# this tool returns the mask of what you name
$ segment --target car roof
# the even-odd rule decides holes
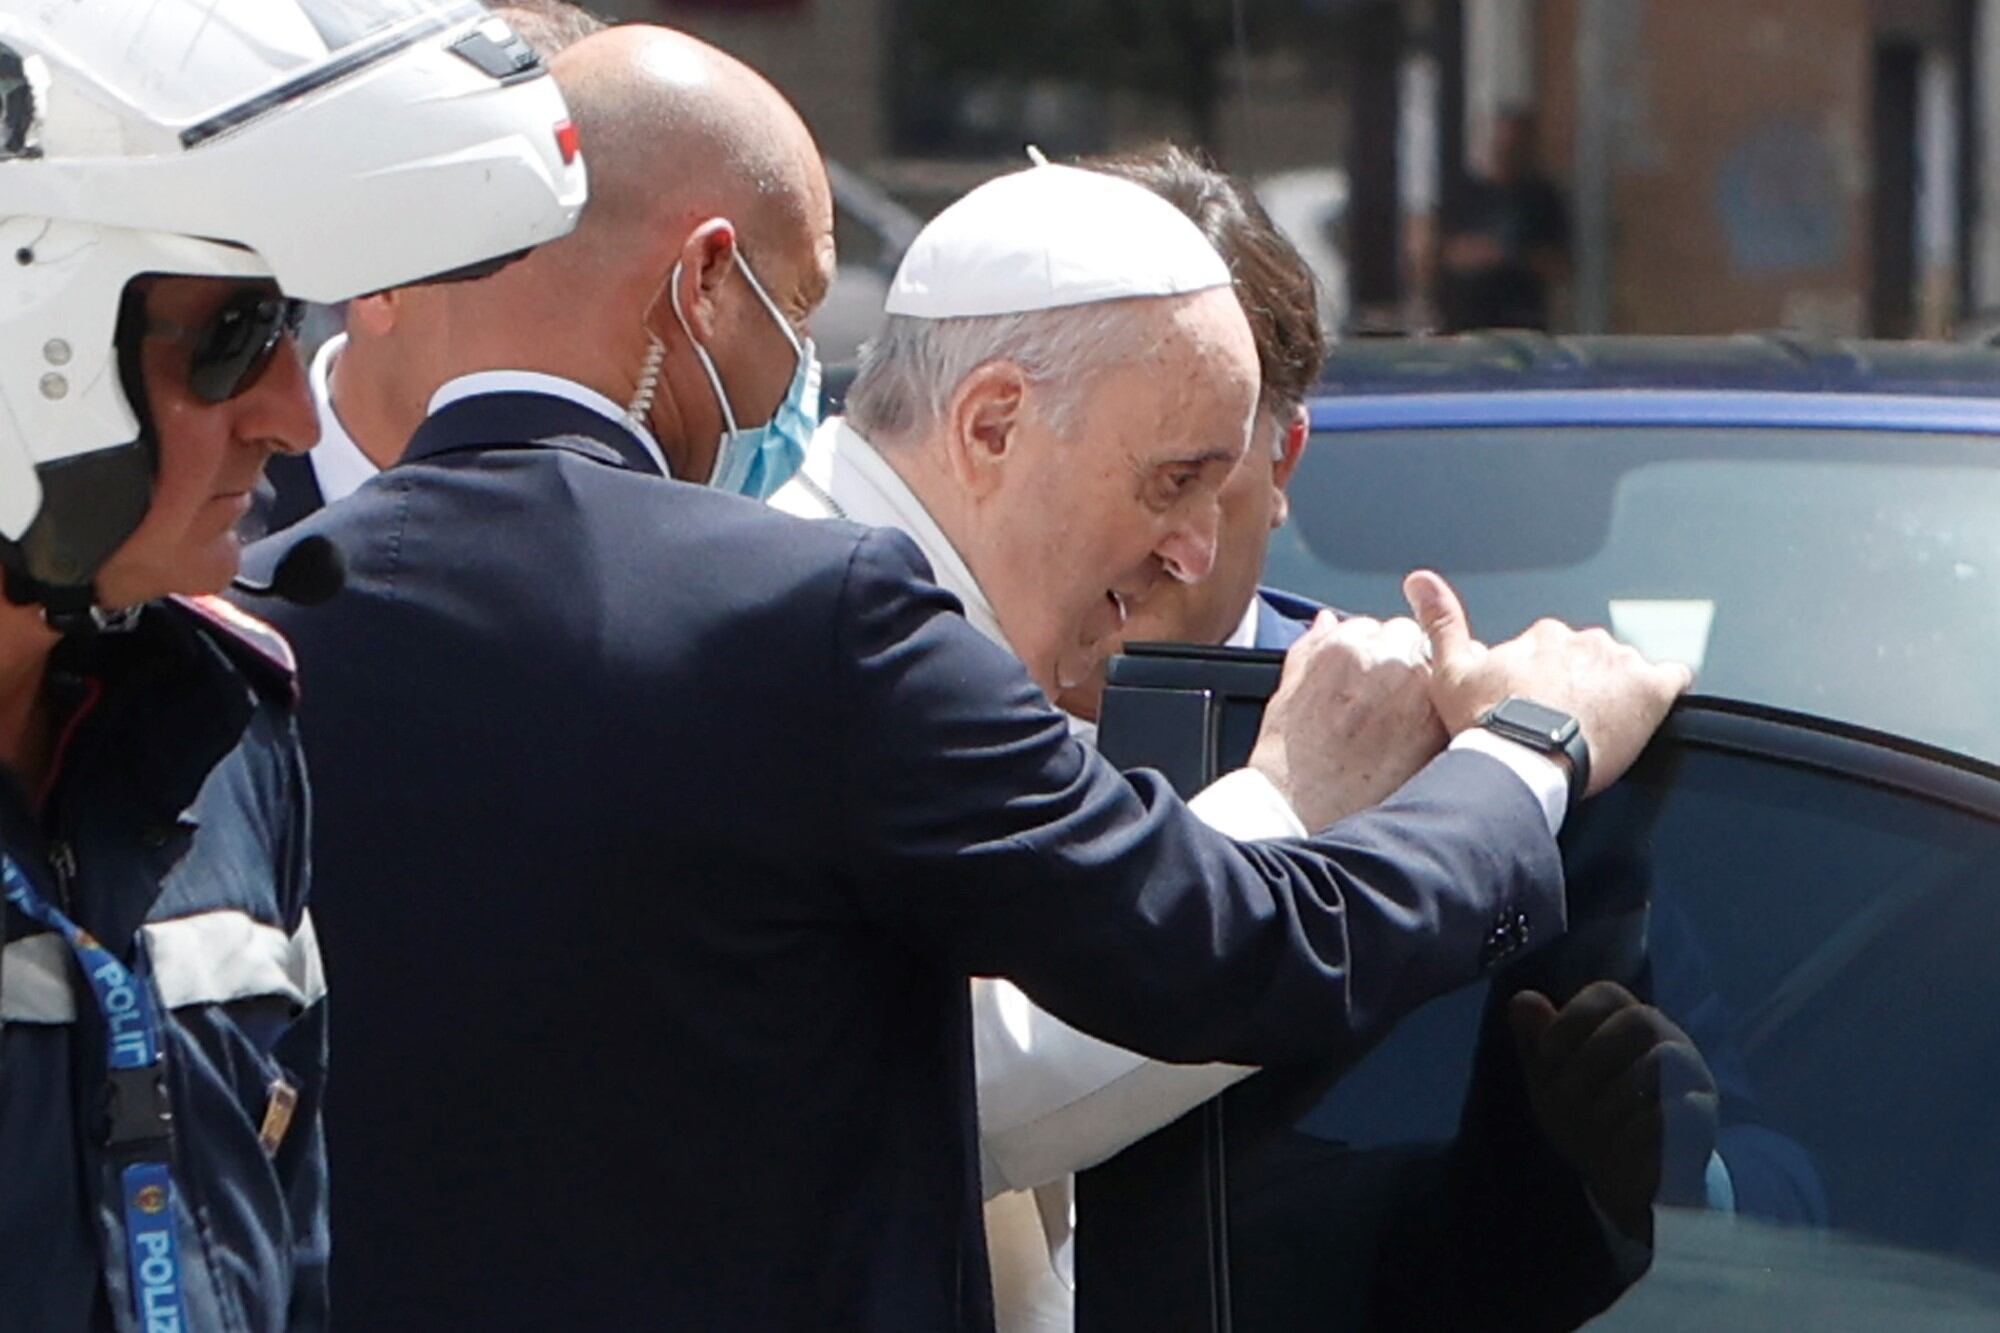
[[[1834,341],[1781,333],[1717,337],[1559,337],[1506,331],[1440,338],[1357,339],[1334,347],[1310,403],[1315,429],[1525,425],[1804,426],[1873,430],[1942,430],[2000,434],[2000,347],[1932,342]]]

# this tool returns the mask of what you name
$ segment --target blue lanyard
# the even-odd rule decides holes
[[[119,1172],[132,1295],[138,1326],[147,1333],[183,1333],[188,1327],[175,1228],[175,1189],[169,1165],[171,1117],[165,1091],[163,1025],[152,991],[97,940],[49,902],[37,891],[12,857],[0,851],[0,875],[7,903],[64,938],[89,984],[106,1028],[106,1053],[113,1112],[106,1145],[128,1160]]]

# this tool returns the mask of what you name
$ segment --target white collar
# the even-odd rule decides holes
[[[920,500],[877,450],[840,416],[822,422],[811,441],[798,474],[768,500],[773,507],[803,518],[840,518],[868,526],[893,528],[910,537],[930,563],[937,585],[959,597],[967,621],[992,642],[1018,658],[1001,629],[996,613],[958,552]],[[1064,712],[1071,733],[1087,745],[1096,745],[1096,725]]]
[[[341,333],[329,339],[318,349],[310,366],[309,381],[320,427],[320,439],[308,456],[324,504],[332,504],[347,497],[380,471],[375,463],[360,447],[342,423],[331,400],[330,373],[333,363],[347,344],[347,334]]]
[[[660,468],[662,475],[671,478],[673,472],[650,430],[601,393],[574,381],[545,373],[521,370],[488,370],[458,376],[438,388],[430,400],[427,413],[434,415],[451,404],[471,397],[506,392],[529,392],[560,398],[585,408],[630,431]]]
[[[1233,648],[1254,648],[1256,644],[1260,615],[1261,598],[1254,593],[1238,626],[1224,642],[1225,646]]]
[[[961,556],[914,492],[881,454],[840,416],[823,421],[810,443],[799,475],[772,497],[773,506],[801,516],[835,516],[868,526],[894,528],[909,536],[930,563],[936,584],[960,598],[968,622],[994,642],[1012,653],[993,608]]]

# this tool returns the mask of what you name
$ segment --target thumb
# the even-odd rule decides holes
[[[1418,570],[1404,580],[1403,591],[1413,616],[1430,640],[1434,667],[1442,671],[1465,656],[1471,646],[1471,637],[1464,610],[1456,593],[1440,575],[1428,570]]]
[[[1540,1069],[1540,1042],[1542,1035],[1556,1020],[1558,1011],[1547,996],[1533,990],[1522,990],[1511,997],[1508,1006],[1508,1020],[1523,1067],[1532,1073]]]

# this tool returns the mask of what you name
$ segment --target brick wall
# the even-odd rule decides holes
[[[1870,94],[1873,30],[1869,0],[1609,0],[1616,74],[1611,194],[1611,332],[1707,333],[1781,327],[1836,334],[1859,334],[1866,319],[1870,254]],[[1581,0],[1542,0],[1539,36],[1545,159],[1560,180],[1570,178],[1576,117],[1576,26]]]

